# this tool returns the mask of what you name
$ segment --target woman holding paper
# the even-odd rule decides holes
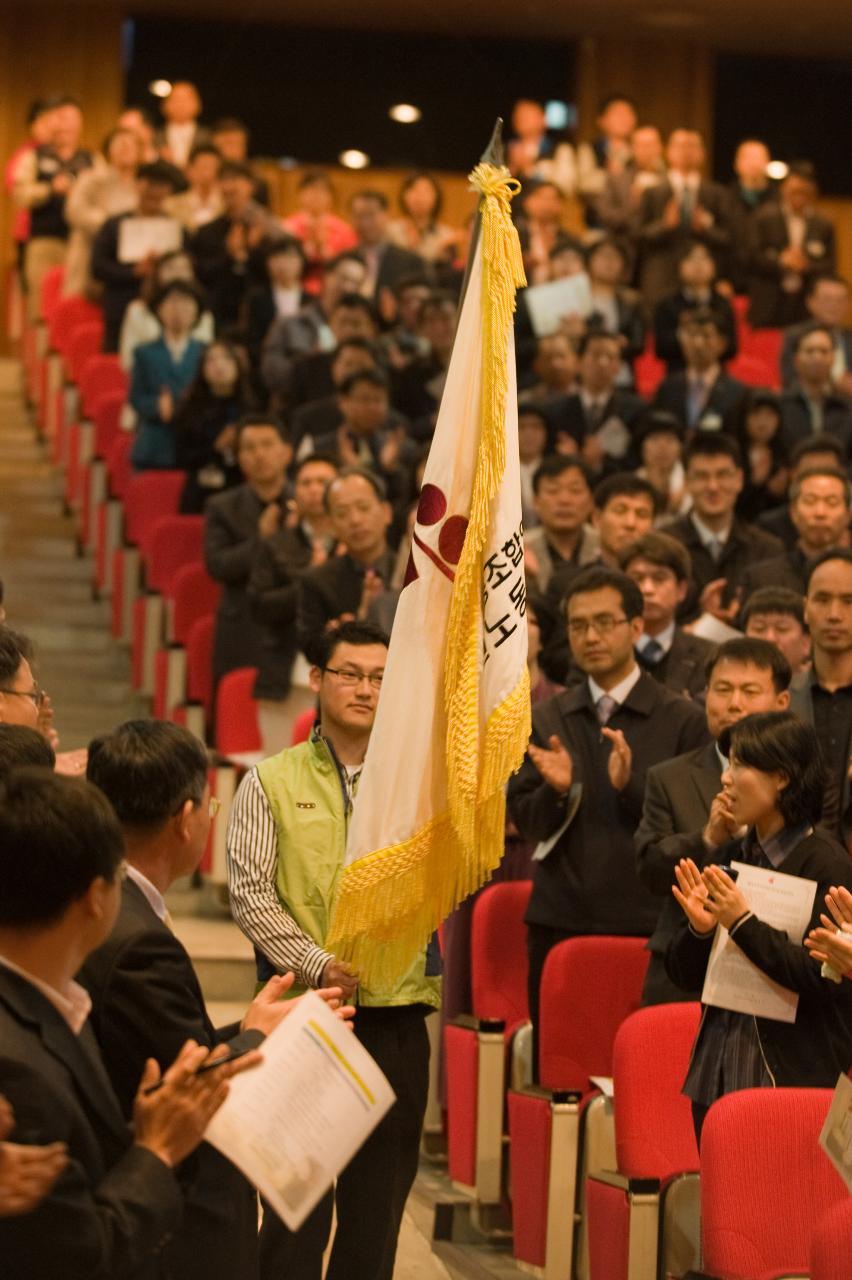
[[[748,716],[723,734],[718,747],[728,763],[705,830],[696,837],[696,857],[680,860],[673,891],[684,912],[683,926],[670,943],[665,965],[672,980],[687,991],[704,985],[704,1011],[683,1090],[692,1100],[697,1138],[710,1105],[725,1093],[753,1087],[833,1087],[838,1075],[852,1065],[852,988],[824,981],[801,941],[819,921],[820,905],[831,886],[852,887],[852,867],[845,851],[829,834],[815,829],[821,815],[826,773],[815,730],[789,712],[768,712]],[[752,903],[730,872],[732,861],[751,884]]]

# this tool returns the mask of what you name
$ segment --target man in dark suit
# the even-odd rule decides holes
[[[790,483],[794,481],[803,471],[815,468],[845,469],[845,450],[839,439],[834,435],[823,432],[804,437],[788,454]],[[759,516],[756,523],[762,529],[781,539],[789,550],[797,545],[799,534],[790,517],[789,505],[769,509]]]
[[[790,486],[790,518],[798,534],[797,546],[786,550],[781,555],[748,567],[743,574],[742,583],[743,600],[747,601],[752,592],[760,587],[773,586],[787,587],[803,595],[810,563],[830,547],[847,547],[850,541],[849,522],[852,503],[852,486],[846,473],[836,468],[810,468],[800,473]]]
[[[634,393],[615,387],[622,360],[621,345],[616,335],[591,328],[578,344],[580,385],[579,391],[565,397],[553,397],[545,411],[557,436],[570,437],[576,444],[582,457],[597,477],[606,470],[617,469],[629,451],[631,442],[631,425],[644,406],[644,401]]]
[[[646,190],[642,195],[637,220],[640,255],[639,289],[648,308],[678,288],[677,255],[686,240],[699,240],[715,251],[724,253],[731,242],[727,221],[727,203],[724,188],[701,177],[705,156],[703,141],[696,131],[681,128],[673,131],[666,146],[667,177],[665,181]]]
[[[123,835],[108,803],[94,786],[39,768],[19,768],[6,775],[0,807],[0,877],[4,886],[0,908],[0,1091],[15,1112],[14,1140],[41,1145],[59,1141],[67,1147],[68,1163],[52,1189],[31,1214],[0,1219],[0,1252],[5,1280],[66,1276],[106,1280],[117,1276],[167,1280],[162,1251],[180,1222],[183,1198],[173,1169],[192,1153],[225,1096],[227,1077],[257,1062],[256,1054],[197,1077],[195,1072],[208,1055],[207,1048],[185,1046],[155,1092],[145,1091],[160,1079],[160,1068],[147,1063],[133,1105],[133,1129],[126,1124],[88,1022],[89,998],[73,977],[88,954],[105,940],[116,917],[120,896]]]
[[[217,611],[213,660],[214,681],[235,668],[256,665],[260,646],[260,629],[251,616],[245,591],[259,543],[282,527],[286,511],[286,474],[293,454],[283,424],[269,413],[245,416],[238,424],[236,446],[238,460],[246,483],[210,498],[205,509],[204,560],[209,574],[224,587]]]
[[[781,440],[788,453],[799,443],[813,434],[826,432],[839,439],[844,451],[844,461],[848,462],[852,453],[852,400],[835,387],[832,374],[836,351],[834,332],[827,327],[813,323],[800,327],[794,342],[792,358],[795,375],[795,386],[781,397]]]
[[[211,133],[197,122],[202,108],[200,95],[195,85],[188,81],[179,81],[174,83],[168,96],[161,104],[165,123],[155,134],[155,143],[164,159],[181,170],[185,169],[194,147],[211,142]]]
[[[346,621],[367,619],[371,606],[388,587],[395,562],[395,554],[388,549],[387,531],[393,517],[383,481],[369,469],[347,466],[325,489],[325,504],[336,540],[345,546],[345,554],[334,556],[300,578],[297,626],[300,647],[312,664],[317,661],[317,642],[330,627]]]
[[[210,834],[210,800],[206,751],[186,729],[163,721],[139,720],[126,723],[90,744],[87,775],[111,803],[124,831],[128,875],[122,887],[118,917],[107,940],[88,956],[78,978],[92,998],[91,1022],[108,1072],[125,1115],[130,1115],[136,1086],[146,1061],[153,1057],[163,1068],[188,1038],[210,1049],[226,1043],[232,1053],[256,1047],[279,1024],[291,1006],[280,998],[291,984],[290,978],[274,977],[248,1008],[242,1021],[217,1030],[212,1025],[190,957],[170,926],[164,895],[175,879],[195,872]],[[180,1172],[187,1194],[182,1223],[165,1250],[174,1275],[201,1280],[254,1280],[257,1274],[257,1197],[251,1185],[218,1150],[205,1143]]]
[[[666,362],[668,374],[683,371],[686,363],[678,335],[681,320],[684,314],[699,309],[711,311],[717,320],[719,330],[725,336],[725,344],[718,358],[724,363],[737,355],[738,343],[734,311],[728,299],[716,290],[717,266],[712,252],[703,242],[688,240],[678,252],[677,265],[679,286],[676,292],[661,299],[655,307],[653,317],[655,355]]]
[[[350,219],[358,239],[358,250],[368,269],[363,292],[381,306],[384,291],[392,292],[401,279],[407,276],[423,274],[426,269],[425,261],[417,254],[393,244],[388,238],[389,218],[389,202],[384,193],[377,190],[367,189],[354,193],[350,202]]]
[[[306,262],[305,254],[301,242],[295,237],[282,235],[279,239],[271,241],[264,250],[263,257],[267,279],[249,289],[245,299],[245,321],[246,345],[256,382],[258,383],[262,345],[272,324],[280,316],[291,319],[315,300],[303,291],[302,283]]]
[[[165,202],[175,189],[174,172],[170,165],[157,161],[140,166],[136,174],[138,205],[134,212],[107,217],[95,235],[92,247],[91,269],[92,277],[103,286],[104,334],[103,351],[113,353],[118,351],[122,323],[126,309],[139,294],[143,281],[153,274],[156,259],[151,255],[135,262],[123,261],[120,255],[121,228],[126,220],[136,218],[161,218],[178,226],[177,222],[166,214]],[[179,241],[183,243],[183,232],[178,230]]]
[[[808,284],[805,302],[810,321],[829,327],[835,337],[835,356],[832,368],[832,377],[836,387],[847,395],[852,391],[852,329],[846,325],[849,302],[849,283],[839,275],[828,274],[813,276]],[[791,388],[796,379],[793,356],[799,334],[803,326],[797,325],[786,330],[780,361],[781,378],[784,386]]]
[[[742,611],[739,621],[746,637],[764,639],[775,645],[786,657],[795,675],[809,668],[811,653],[811,641],[805,621],[803,592],[776,586],[767,586],[758,589],[751,594]]]
[[[812,669],[795,676],[791,688],[791,709],[815,726],[829,771],[829,785],[825,798],[822,823],[848,847],[852,836],[852,658],[852,550],[830,549],[812,563],[806,588],[805,619],[812,637]]]
[[[718,430],[736,410],[746,393],[746,386],[726,373],[721,363],[728,341],[719,318],[709,307],[682,313],[676,334],[684,357],[684,370],[668,374],[658,387],[654,402],[655,408],[672,413],[689,428]]]
[[[676,608],[685,598],[691,576],[691,562],[688,551],[678,540],[660,531],[650,531],[636,541],[619,555],[619,567],[640,589],[644,600],[643,631],[636,645],[636,656],[641,667],[660,683],[675,692],[696,699],[702,697],[706,686],[707,664],[716,652],[716,646],[705,639],[692,635],[676,625]]]
[[[724,729],[753,712],[786,709],[789,704],[790,665],[777,648],[766,640],[745,638],[727,641],[720,647],[706,675],[706,719],[711,742],[699,748],[653,766],[647,776],[642,818],[634,836],[638,878],[645,888],[661,900],[659,918],[647,945],[651,955],[643,993],[644,1005],[699,999],[699,993],[687,993],[676,987],[665,973],[664,958],[670,940],[679,924],[681,912],[670,891],[675,880],[674,869],[681,857],[688,856],[711,816],[714,801],[721,788],[723,761],[716,744]]]
[[[792,166],[780,189],[778,202],[768,202],[754,214],[751,226],[752,242],[749,263],[750,324],[754,327],[783,327],[807,320],[805,301],[807,282],[816,274],[828,273],[836,271],[835,231],[829,220],[814,209],[818,191],[814,168],[810,163],[803,162]]]
[[[685,452],[686,488],[693,501],[692,512],[665,525],[665,530],[685,544],[692,560],[692,587],[680,611],[681,621],[688,621],[706,610],[731,623],[736,616],[744,571],[750,565],[781,554],[784,546],[777,538],[735,517],[734,510],[743,482],[740,450],[736,441],[719,431],[697,432]]]
[[[333,345],[326,349],[298,355],[285,366],[283,382],[266,382],[267,387],[273,394],[273,401],[289,412],[333,394],[336,390],[333,371],[337,345],[353,338],[372,344],[378,336],[378,325],[374,309],[368,301],[359,295],[345,294],[335,303],[329,318],[330,337]],[[264,364],[264,376],[270,371]]]
[[[534,1028],[538,1018],[539,988],[544,961],[552,946],[569,937],[592,934],[645,935],[653,930],[658,914],[658,904],[636,879],[632,837],[641,812],[646,772],[651,765],[700,746],[708,738],[703,713],[697,705],[669,691],[641,670],[633,650],[642,632],[643,597],[636,584],[618,571],[597,567],[584,570],[572,584],[567,602],[567,627],[574,659],[585,675],[583,683],[538,705],[534,710],[532,739],[521,771],[510,780],[508,796],[511,815],[522,837],[541,842],[534,855],[533,891],[527,913],[529,968],[529,1006]]]
[[[334,392],[302,405],[291,414],[290,427],[293,446],[298,457],[303,453],[302,443],[306,437],[317,438],[334,431],[341,425],[343,418],[338,401],[339,390],[350,376],[368,370],[374,371],[379,367],[375,344],[364,338],[350,338],[339,343],[332,356],[331,365],[331,375]]]
[[[726,186],[725,191],[728,204],[728,222],[731,233],[731,244],[725,274],[739,294],[748,293],[748,255],[751,242],[751,225],[756,212],[775,196],[776,187],[767,174],[770,157],[769,149],[763,141],[753,138],[746,138],[738,145],[734,160],[735,179]]]

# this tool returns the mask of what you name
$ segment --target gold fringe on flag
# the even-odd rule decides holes
[[[482,387],[479,443],[467,533],[455,577],[448,621],[444,689],[447,724],[447,809],[402,843],[376,851],[347,866],[342,874],[326,949],[353,963],[365,985],[375,992],[393,987],[408,970],[429,937],[455,906],[492,876],[503,855],[505,834],[505,782],[522,764],[530,732],[529,676],[525,668],[516,688],[493,711],[481,735],[479,720],[479,687],[481,663],[483,558],[494,504],[506,466],[505,416],[509,382],[508,345],[517,288],[526,283],[519,241],[509,204],[520,187],[505,167],[482,163],[470,175],[471,184],[480,192],[482,271]]]

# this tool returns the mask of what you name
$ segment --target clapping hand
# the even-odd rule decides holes
[[[14,1113],[7,1100],[0,1095],[0,1218],[25,1214],[35,1209],[48,1192],[69,1161],[64,1143],[58,1142],[45,1146],[25,1145],[4,1141],[14,1128]]]
[[[549,737],[548,748],[540,747],[531,743],[528,748],[528,756],[545,782],[561,795],[567,793],[572,785],[573,773],[573,764],[570,754],[557,735]]]
[[[811,931],[804,944],[814,960],[828,965],[839,974],[849,973],[852,968],[852,894],[842,886],[831,888],[825,899],[830,915],[821,914],[821,926]]]
[[[693,859],[681,859],[675,869],[676,884],[672,888],[673,894],[686,915],[694,931],[700,934],[708,934],[714,931],[716,924],[715,918],[708,908],[708,889]]]
[[[703,877],[708,893],[706,908],[718,923],[729,930],[737,920],[749,912],[749,905],[743,893],[732,878],[720,866],[712,865],[705,869]]]
[[[721,603],[727,584],[727,578],[718,578],[708,583],[703,590],[700,597],[700,606],[703,611],[711,614],[731,626],[739,613],[741,592],[738,588],[727,607]]]
[[[608,761],[608,774],[611,785],[617,791],[621,791],[626,787],[630,780],[632,769],[632,753],[622,731],[603,727],[600,733],[612,743],[612,749]]]

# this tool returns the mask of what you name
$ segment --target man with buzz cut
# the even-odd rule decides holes
[[[441,1003],[437,958],[426,948],[391,990],[370,990],[326,945],[335,893],[344,864],[347,830],[375,717],[387,655],[387,636],[369,624],[348,621],[315,637],[310,683],[319,703],[319,721],[308,741],[263,761],[244,777],[234,802],[227,834],[229,888],[233,915],[259,953],[259,977],[294,971],[298,989],[334,986],[356,1001],[355,1033],[387,1077],[397,1098],[392,1108],[299,1231],[290,1233],[273,1213],[266,1213],[260,1237],[261,1280],[320,1280],[334,1203],[338,1220],[326,1280],[391,1280],[404,1205],[415,1177],[428,1086],[429,1048],[424,1016]]]

